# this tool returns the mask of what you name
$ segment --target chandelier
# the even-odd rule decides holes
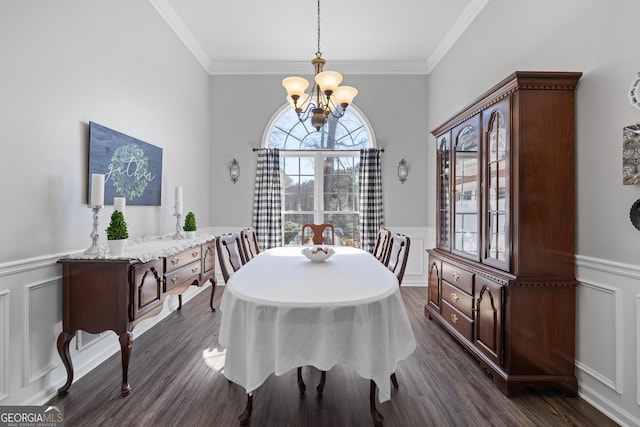
[[[309,85],[308,81],[301,77],[293,76],[283,79],[282,84],[287,92],[287,100],[295,111],[300,121],[304,123],[310,116],[312,125],[319,131],[326,123],[330,115],[336,118],[342,117],[346,109],[358,92],[355,88],[348,86],[339,86],[343,78],[340,73],[333,71],[322,71],[326,61],[321,57],[320,44],[320,0],[317,0],[317,48],[316,57],[310,61],[315,69],[314,83],[309,93],[304,93]]]

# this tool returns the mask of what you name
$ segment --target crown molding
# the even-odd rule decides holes
[[[211,75],[264,75],[287,74],[310,74],[314,71],[309,61],[252,61],[214,62],[209,56],[167,0],[148,0],[154,7],[207,72]],[[427,75],[432,71],[489,1],[490,0],[472,0],[426,61],[343,61],[331,62],[331,66],[341,70],[342,74],[387,75]]]
[[[311,61],[293,61],[289,62],[279,61],[248,61],[244,62],[216,62],[208,72],[212,75],[312,75],[314,71]],[[404,75],[413,74],[426,74],[426,62],[421,62],[353,61],[332,61],[328,58],[327,63],[327,68],[338,70],[344,75],[352,74],[377,75],[400,74]]]
[[[149,1],[185,45],[188,49],[207,71],[211,74],[212,65],[213,63],[211,59],[192,33],[184,23],[167,0],[149,0]]]
[[[429,57],[427,61],[425,72],[428,75],[442,59],[477,16],[489,2],[489,0],[472,0],[447,33]]]

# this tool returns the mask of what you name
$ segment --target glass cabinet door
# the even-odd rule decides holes
[[[451,198],[450,141],[450,132],[444,135],[439,137],[437,143],[437,171],[438,187],[437,202],[438,208],[436,221],[437,237],[437,246],[442,249],[446,250],[450,250],[451,229],[450,225],[451,207]]]
[[[509,217],[509,178],[510,174],[509,155],[509,101],[505,100],[485,112],[483,118],[486,142],[486,175],[485,226],[486,233],[484,258],[482,262],[507,270],[509,269],[509,249],[508,244],[510,240],[508,235]]]
[[[452,135],[454,144],[454,161],[453,190],[454,204],[453,227],[453,251],[474,259],[479,259],[479,193],[480,189],[479,182],[480,175],[479,166],[479,153],[480,141],[479,116],[475,116],[453,129]]]

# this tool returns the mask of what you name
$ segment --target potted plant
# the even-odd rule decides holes
[[[123,254],[126,242],[128,238],[128,231],[127,224],[125,221],[124,215],[120,210],[115,210],[112,214],[109,226],[106,230],[107,238],[111,256],[120,256]]]
[[[194,235],[197,227],[196,226],[196,219],[194,213],[190,211],[191,212],[188,212],[185,218],[183,229],[185,232],[187,238],[193,238]]]

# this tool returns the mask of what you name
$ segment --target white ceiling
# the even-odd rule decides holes
[[[211,74],[273,74],[296,73],[313,74],[313,68],[310,62],[317,50],[317,0],[149,0],[207,71]],[[489,0],[320,0],[321,56],[328,61],[325,68],[353,74],[428,74]]]

